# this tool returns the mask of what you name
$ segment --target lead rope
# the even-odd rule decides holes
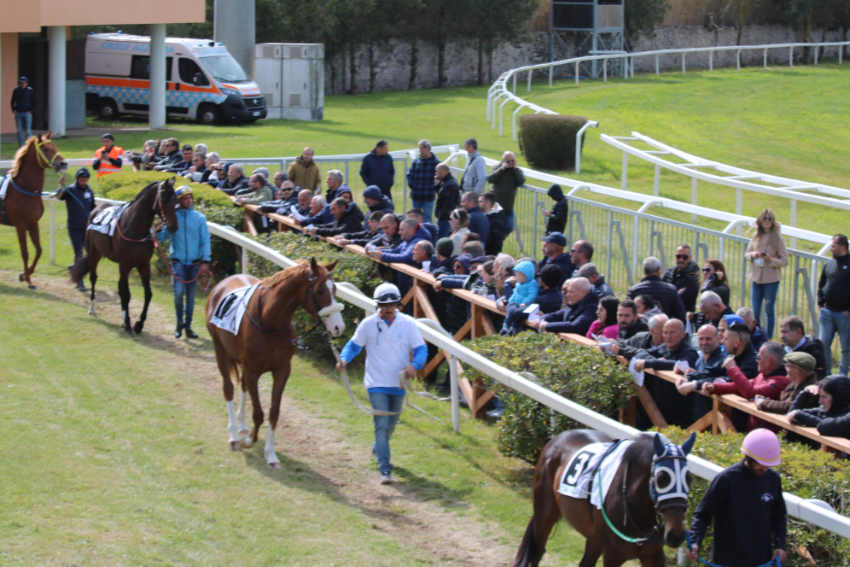
[[[375,416],[385,416],[400,415],[401,412],[392,412],[384,410],[376,410],[363,404],[354,396],[346,368],[338,372],[342,379],[344,385],[349,397],[354,405],[364,413]],[[400,383],[405,390],[423,397],[431,397],[425,392],[418,392],[413,390],[410,381],[408,380],[405,372],[401,371],[399,377]],[[417,406],[410,401],[410,396],[405,396],[405,404],[410,407],[438,422],[443,423],[443,420],[429,413],[423,409]],[[337,364],[341,362],[339,352],[335,344],[331,341],[328,341]]]
[[[599,495],[601,512],[606,524],[613,533],[626,542],[641,545],[650,539],[648,538],[634,538],[624,534],[616,528],[608,516],[605,510],[605,502],[604,495],[602,491],[602,487],[601,468],[597,470],[597,484]]]

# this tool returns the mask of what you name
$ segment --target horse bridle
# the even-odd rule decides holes
[[[54,166],[54,162],[59,155],[58,149],[50,159],[47,158],[42,149],[44,142],[41,140],[37,140],[34,146],[36,152],[37,160],[39,165],[42,169],[46,169]]]
[[[307,277],[309,292],[308,299],[312,304],[313,310],[306,309],[317,321],[315,325],[306,332],[308,333],[323,323],[321,319],[331,314],[330,310],[333,306],[333,302],[324,308],[320,308],[317,299],[317,294],[314,283],[318,280],[317,276],[311,274]],[[284,331],[276,330],[267,330],[259,319],[262,312],[262,294],[257,294],[258,314],[257,318],[251,315],[249,310],[246,308],[245,313],[252,325],[265,335],[276,336],[282,338],[289,338],[294,345],[296,342],[295,338],[289,336],[289,330]],[[333,280],[329,274],[322,283]],[[258,292],[262,285],[258,284]]]
[[[152,212],[159,215],[160,219],[164,222],[167,222],[164,206],[162,199],[163,185],[167,181],[163,181],[158,184],[156,197],[152,208]],[[146,235],[140,239],[134,239],[126,236],[121,229],[120,223],[120,219],[116,224],[116,228],[121,238],[126,241],[140,243],[155,239],[154,238],[153,229]]]
[[[659,463],[670,460],[675,462],[688,460],[686,456],[675,454],[666,454],[660,456],[654,455],[650,471],[649,486],[649,496],[655,512],[656,522],[647,535],[642,537],[631,537],[623,533],[615,527],[605,511],[604,500],[602,490],[601,471],[597,469],[597,484],[602,504],[601,509],[604,520],[613,533],[623,540],[640,546],[662,533],[661,514],[670,504],[659,506],[660,503],[684,497],[687,503],[687,494],[676,493],[659,499],[656,483],[656,474]],[[627,528],[629,524],[628,501],[628,488],[627,484],[629,464],[626,460],[621,486],[621,499],[623,503],[623,529]],[[685,475],[680,472],[680,477]]]

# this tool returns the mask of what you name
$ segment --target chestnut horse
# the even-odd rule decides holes
[[[660,434],[641,433],[625,450],[607,494],[601,511],[587,500],[562,495],[558,490],[562,481],[575,483],[590,462],[582,457],[580,450],[591,443],[609,443],[613,441],[606,435],[593,430],[571,430],[560,434],[547,443],[537,463],[533,484],[533,503],[534,511],[515,559],[514,567],[536,567],[542,557],[551,530],[562,515],[586,540],[585,551],[578,567],[593,567],[602,554],[604,567],[618,567],[628,560],[637,558],[643,567],[664,567],[663,544],[677,548],[684,540],[690,474],[687,470],[686,457],[694,444],[695,434],[691,435],[680,448]],[[600,491],[598,475],[594,475],[589,490]],[[577,455],[565,478],[565,470],[573,455]]]
[[[67,163],[59,152],[49,133],[32,136],[18,149],[12,166],[7,175],[10,179],[4,200],[0,200],[0,223],[14,226],[17,232],[24,270],[19,276],[19,280],[27,283],[30,289],[35,289],[31,278],[42,252],[40,242],[39,221],[44,211],[42,196],[46,169],[51,167],[59,173],[67,169]],[[32,264],[28,266],[29,253],[26,237],[28,233],[35,249],[35,255]]]
[[[227,407],[229,439],[231,450],[250,447],[257,442],[259,429],[264,418],[258,391],[258,381],[261,374],[271,371],[273,379],[269,417],[269,431],[265,444],[264,452],[267,464],[276,469],[280,464],[275,452],[274,432],[278,420],[282,395],[291,371],[291,358],[295,352],[296,336],[292,321],[298,306],[302,307],[315,318],[320,319],[333,337],[338,337],[346,327],[341,314],[342,306],[335,301],[335,286],[331,278],[331,273],[337,262],[322,267],[312,257],[309,263],[305,262],[290,267],[262,280],[246,274],[233,275],[219,282],[209,294],[206,305],[207,327],[214,344],[217,363],[223,379],[223,392]],[[225,296],[234,290],[258,284],[244,307],[245,311],[235,335],[212,324],[211,319]],[[249,439],[245,416],[245,391],[251,396],[254,426]],[[240,405],[238,416],[234,416],[233,400],[234,392],[233,378],[240,384]]]
[[[152,295],[150,284],[150,260],[153,253],[155,236],[150,229],[157,214],[166,224],[170,232],[176,232],[178,225],[175,209],[176,198],[173,186],[174,178],[148,184],[129,204],[118,221],[112,236],[87,228],[84,255],[77,260],[70,271],[72,282],[79,283],[88,272],[91,285],[89,314],[96,317],[95,300],[95,286],[97,279],[97,266],[102,256],[119,264],[119,278],[118,289],[121,302],[123,328],[129,333],[141,334]],[[144,290],[144,302],[142,311],[135,325],[131,327],[129,312],[130,293],[129,274],[134,267],[138,270]],[[105,208],[110,205],[100,205],[89,215],[89,222]]]

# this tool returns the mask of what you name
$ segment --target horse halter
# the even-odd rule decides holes
[[[57,150],[49,160],[42,149],[44,142],[41,140],[37,140],[34,146],[36,153],[37,159],[39,166],[45,169],[52,167],[54,167],[54,163],[59,154]]]
[[[336,313],[343,311],[343,306],[335,300],[332,288],[333,281],[329,273],[323,283],[327,286],[331,299],[330,304],[322,308],[319,307],[315,282],[319,279],[311,273],[307,278],[309,290],[309,299],[312,304],[313,312],[318,318],[324,320]]]

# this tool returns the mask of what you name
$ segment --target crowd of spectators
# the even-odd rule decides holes
[[[834,261],[825,266],[818,285],[818,303],[821,308],[818,333],[807,334],[802,320],[794,315],[780,321],[780,341],[773,341],[774,310],[781,270],[787,263],[787,255],[774,214],[766,208],[756,220],[756,234],[744,253],[752,286],[752,306],[733,307],[725,265],[716,258],[695,262],[690,244],[679,244],[665,271],[661,259],[650,255],[642,261],[643,278],[618,298],[593,260],[594,244],[581,238],[569,246],[564,232],[569,215],[568,202],[558,184],[548,188],[553,207],[544,212],[547,222],[539,260],[512,257],[502,252],[503,243],[516,226],[514,207],[516,193],[526,181],[513,153],[507,151],[488,175],[475,139],[466,140],[467,166],[458,181],[446,162],[440,162],[424,138],[406,174],[413,208],[397,212],[391,191],[396,173],[388,143],[381,139],[363,159],[359,174],[366,186],[360,195],[360,208],[340,169],[326,171],[324,194],[313,150],[307,146],[288,168],[271,177],[267,168],[257,168],[247,174],[240,164],[226,162],[202,144],[181,146],[176,138],[146,141],[143,153],[132,157],[135,168],[173,172],[196,182],[207,183],[230,195],[235,205],[257,204],[260,210],[290,217],[305,235],[326,237],[338,245],[359,244],[367,255],[384,263],[402,263],[431,274],[435,280],[428,297],[444,328],[455,334],[470,318],[470,304],[445,290],[465,289],[494,301],[502,316],[493,314],[494,327],[507,336],[531,331],[573,333],[595,340],[605,353],[626,358],[637,381],[641,379],[667,422],[686,427],[711,410],[711,399],[697,394],[735,393],[753,401],[761,411],[787,413],[792,422],[816,426],[829,434],[850,436],[850,417],[845,418],[850,402],[850,262],[847,237],[836,234],[832,247]],[[413,284],[410,276],[382,266],[383,278],[395,282],[403,296]],[[741,429],[772,426],[736,410],[729,417]],[[842,354],[837,375],[832,375],[831,343],[837,333]],[[671,370],[678,375],[675,385],[644,370]],[[253,218],[259,232],[275,228],[262,214]],[[648,416],[639,411],[639,425],[649,426]],[[766,326],[761,326],[763,306]]]

